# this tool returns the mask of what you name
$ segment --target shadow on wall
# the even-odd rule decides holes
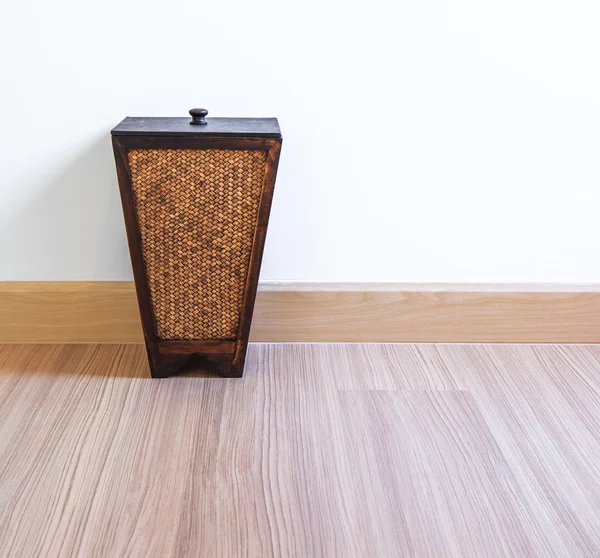
[[[61,280],[131,280],[130,266],[122,213],[110,137],[108,133],[81,151],[80,155],[46,186],[39,186],[26,204],[0,224],[0,259],[1,263],[0,280],[28,281]]]

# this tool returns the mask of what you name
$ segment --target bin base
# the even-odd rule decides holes
[[[242,377],[244,368],[245,350],[241,351],[235,342],[221,341],[162,341],[147,347],[151,374],[152,378],[166,378],[184,372],[190,371],[192,365],[205,368],[223,377],[232,378]]]

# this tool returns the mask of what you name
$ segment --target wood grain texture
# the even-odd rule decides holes
[[[250,345],[245,378],[233,380],[216,378],[191,368],[186,376],[152,381],[142,345],[5,345],[0,347],[0,556],[273,557],[588,557],[600,556],[600,346],[426,345],[281,345]]]
[[[0,282],[0,342],[9,343],[113,343],[119,341],[125,343],[143,343],[144,339],[134,284],[129,282]]]
[[[258,289],[250,340],[256,342],[343,342],[554,343],[600,343],[600,292],[591,285],[586,292],[566,287],[564,292],[543,290],[514,292],[480,286],[478,291],[465,291],[466,285],[450,285],[447,290],[432,290],[425,285],[404,291],[388,287],[378,291],[376,285],[361,285],[362,291],[349,290],[348,286],[338,285],[338,290],[308,290],[300,285],[274,289],[267,285]],[[143,337],[133,283],[122,282],[62,283],[0,283],[0,343],[140,343]]]

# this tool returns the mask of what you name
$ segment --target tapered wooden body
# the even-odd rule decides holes
[[[243,375],[243,370],[282,138],[276,119],[207,118],[195,116],[193,123],[187,118],[127,118],[112,130],[113,145],[131,258],[151,372],[154,377],[164,377],[175,373],[194,355],[203,356],[221,375],[237,377]]]

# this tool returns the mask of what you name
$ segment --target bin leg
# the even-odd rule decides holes
[[[157,358],[149,358],[151,376],[154,378],[164,378],[176,375],[192,358],[196,359],[194,363],[219,375],[226,378],[238,378],[243,376],[243,364],[237,366],[232,356],[226,355],[210,355],[191,354],[187,355],[161,355]]]
[[[217,357],[211,357],[212,362],[213,360],[215,370],[220,376],[228,378],[237,378],[242,377],[243,373],[243,367],[241,370],[235,367],[232,356],[221,356]]]
[[[188,362],[191,356],[192,355],[180,355],[166,356],[162,355],[157,358],[150,357],[149,360],[151,375],[154,378],[164,378],[172,376]]]

